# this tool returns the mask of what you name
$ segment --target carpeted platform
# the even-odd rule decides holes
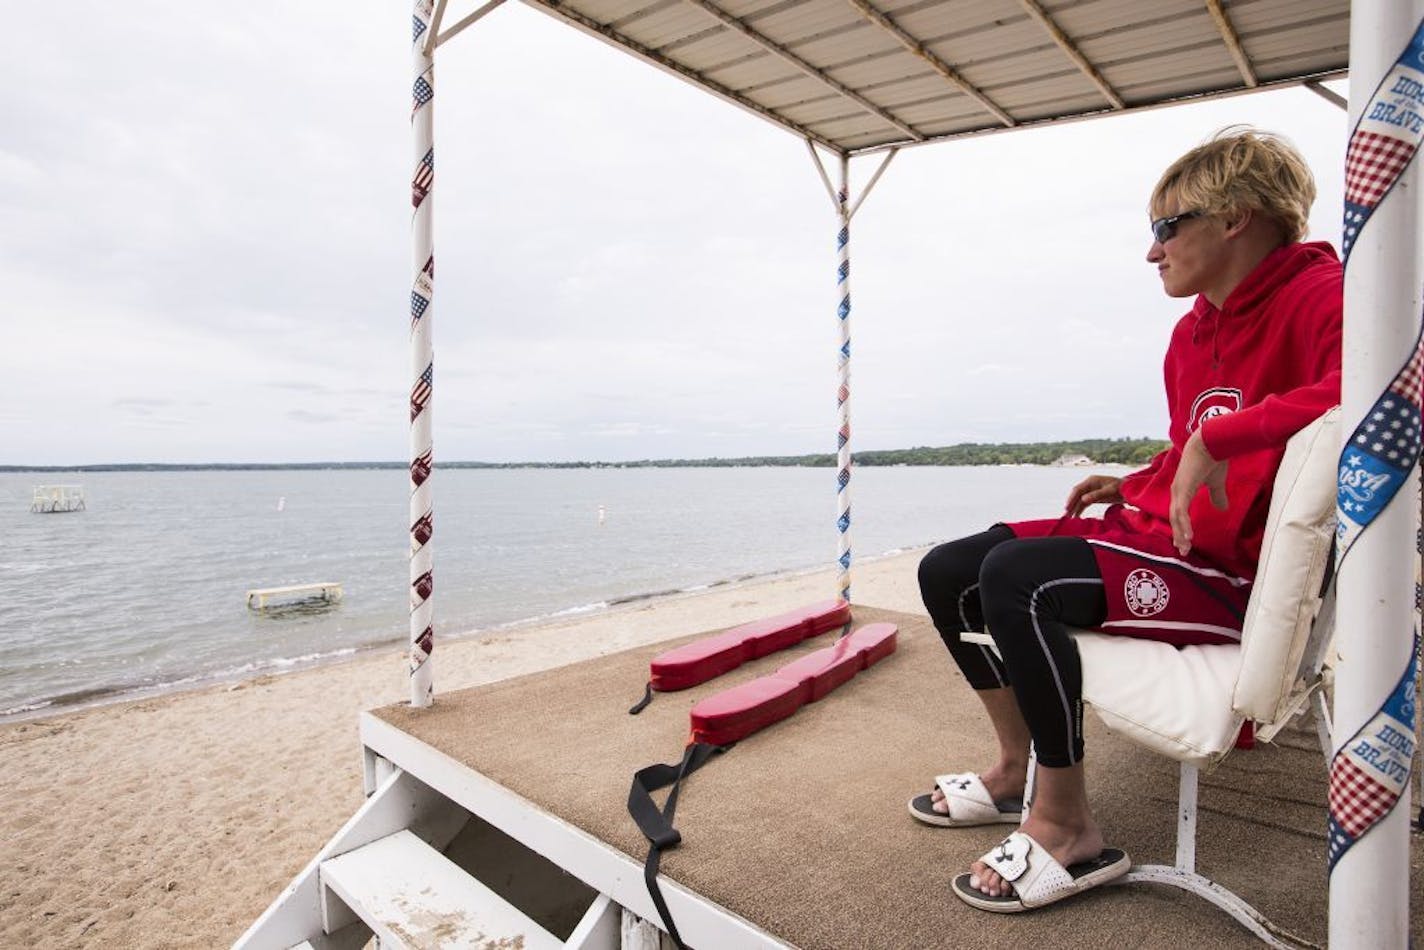
[[[857,606],[856,624],[890,620],[900,626],[898,651],[827,697],[743,742],[693,776],[683,789],[676,820],[684,843],[664,856],[663,874],[801,948],[1057,946],[1255,946],[1249,934],[1216,908],[1173,889],[1142,885],[1109,887],[1030,914],[1004,917],[972,910],[950,894],[948,880],[1000,839],[1009,827],[951,830],[921,826],[906,814],[906,799],[930,788],[933,774],[984,766],[994,747],[981,710],[925,617]],[[761,675],[830,642],[831,634],[739,669],[699,688],[657,695],[651,706],[636,718],[625,711],[642,693],[650,658],[680,640],[442,696],[426,711],[388,706],[376,715],[641,861],[647,845],[624,808],[633,771],[654,762],[677,762],[686,741],[689,709],[700,697]],[[1256,905],[1270,920],[1319,944],[1325,943],[1324,766],[1312,731],[1288,731],[1277,745],[1236,753],[1202,781],[1198,868]],[[1108,733],[1089,715],[1087,756],[1090,793],[1109,844],[1126,849],[1137,862],[1172,863],[1177,767]],[[1424,918],[1417,889],[1413,920]]]

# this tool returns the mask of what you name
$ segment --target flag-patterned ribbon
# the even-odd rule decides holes
[[[1416,336],[1415,346],[1399,371],[1351,435],[1341,454],[1337,490],[1337,564],[1342,561],[1354,542],[1394,497],[1420,456],[1420,410],[1421,338]],[[1408,44],[1362,110],[1347,150],[1343,247],[1346,268],[1357,237],[1380,204],[1402,176],[1424,138],[1424,25],[1422,21]]]
[[[1332,756],[1328,796],[1328,862],[1331,873],[1343,855],[1395,808],[1409,780],[1415,745],[1416,696],[1420,640],[1416,610],[1410,659],[1379,711]],[[1416,334],[1414,346],[1399,370],[1345,442],[1340,458],[1337,488],[1337,569],[1359,536],[1377,519],[1406,481],[1421,452],[1421,334]],[[1345,267],[1360,233],[1411,163],[1424,136],[1424,26],[1422,20],[1408,43],[1361,112],[1347,149],[1343,243]]]
[[[432,211],[435,161],[432,116],[434,93],[433,60],[425,48],[433,12],[433,0],[415,0],[412,25],[412,51],[413,73],[411,119],[416,159],[411,180],[413,261],[410,300],[410,327],[413,376],[410,393],[411,456],[410,475],[410,639],[409,666],[412,706],[428,706],[434,697],[429,659],[433,649],[433,553],[432,549],[433,519],[430,476],[433,464],[433,442],[430,407],[433,394],[433,349],[430,330],[434,276]]]
[[[1346,742],[1332,760],[1329,779],[1328,862],[1331,872],[1341,856],[1372,827],[1387,816],[1397,804],[1409,780],[1415,745],[1416,687],[1419,649],[1417,624],[1409,664],[1380,711]]]
[[[1414,35],[1389,72],[1376,88],[1360,117],[1350,139],[1346,158],[1343,242],[1344,259],[1347,265],[1355,240],[1377,207],[1397,182],[1414,155],[1424,134],[1424,21]]]
[[[852,553],[850,532],[851,518],[850,486],[852,461],[850,445],[849,392],[850,340],[849,234],[848,191],[843,187],[838,194],[841,224],[837,237],[837,276],[839,333],[840,343],[837,360],[839,381],[837,397],[838,422],[837,443],[837,475],[839,596],[848,602],[850,598]]]

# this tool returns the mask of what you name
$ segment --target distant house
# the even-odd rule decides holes
[[[1082,454],[1074,454],[1070,453],[1061,456],[1052,463],[1053,465],[1066,467],[1079,466],[1087,466],[1095,464],[1093,460],[1087,456]]]

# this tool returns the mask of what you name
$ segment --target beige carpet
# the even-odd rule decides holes
[[[936,829],[914,822],[904,808],[908,797],[929,790],[933,774],[985,766],[994,748],[982,712],[925,617],[857,607],[856,624],[888,620],[900,625],[899,651],[820,701],[744,741],[691,778],[683,789],[676,820],[684,842],[663,859],[664,874],[797,946],[808,948],[1055,946],[1253,946],[1255,941],[1223,912],[1173,889],[1140,885],[1105,888],[1032,914],[1005,917],[972,910],[951,895],[947,882],[1001,837],[1005,829]],[[644,764],[678,761],[688,732],[688,710],[701,697],[766,673],[831,641],[824,636],[686,691],[662,694],[637,718],[625,711],[642,694],[650,658],[680,640],[449,694],[420,714],[402,706],[382,708],[377,715],[641,861],[647,846],[625,809],[631,775]],[[1281,925],[1322,945],[1325,941],[1324,766],[1311,732],[1287,732],[1278,744],[1232,755],[1216,772],[1203,777],[1197,866]],[[1137,862],[1172,863],[1177,766],[1109,735],[1090,715],[1087,758],[1091,797],[1109,844],[1126,849]],[[1416,887],[1412,921],[1424,921],[1424,901]],[[1416,835],[1412,854],[1417,869],[1422,849]]]

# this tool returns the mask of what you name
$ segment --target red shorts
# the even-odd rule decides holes
[[[1239,642],[1252,580],[1234,575],[1192,550],[1184,557],[1177,552],[1169,535],[1150,534],[1132,528],[1119,517],[1121,506],[1111,506],[1102,518],[1064,518],[1006,523],[1018,538],[1055,536],[1081,537],[1091,545],[1103,581],[1108,615],[1097,631],[1185,645]]]

